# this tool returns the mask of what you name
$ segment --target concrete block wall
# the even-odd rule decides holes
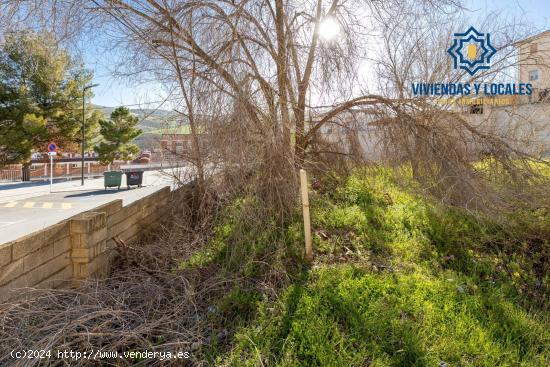
[[[71,240],[68,222],[62,222],[13,242],[0,246],[0,301],[10,298],[17,289],[28,286],[49,287],[56,287],[60,285],[63,279],[69,279],[72,274],[72,268],[70,260],[71,246]]]
[[[91,277],[101,277],[109,272],[109,266],[114,255],[113,248],[117,242],[131,243],[148,231],[150,226],[158,222],[165,213],[170,196],[170,189],[166,187],[152,194],[123,207],[121,200],[116,200],[91,210],[7,244],[0,245],[0,303],[22,294],[18,289],[26,287],[43,288],[53,288],[72,285]]]

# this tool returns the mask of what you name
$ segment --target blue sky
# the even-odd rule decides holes
[[[113,107],[123,105],[137,106],[149,102],[147,107],[155,108],[160,104],[156,101],[162,100],[163,92],[161,87],[155,83],[149,83],[133,85],[126,81],[112,77],[112,71],[115,60],[115,55],[107,55],[95,47],[84,47],[84,56],[87,67],[94,71],[94,83],[100,84],[94,91],[93,103],[100,105]],[[472,13],[472,18],[482,18],[495,11],[500,11],[503,16],[516,17],[523,22],[531,24],[540,31],[550,29],[550,0],[466,0],[465,5]]]
[[[152,83],[138,82],[114,76],[115,66],[119,57],[115,52],[111,53],[105,53],[101,47],[88,45],[80,48],[84,50],[82,56],[85,62],[87,68],[93,70],[94,74],[93,84],[100,84],[93,89],[94,96],[92,102],[97,105],[115,107],[123,105],[133,108],[155,108],[159,106],[164,94],[160,85],[156,83]]]
[[[531,22],[534,26],[543,30],[550,28],[550,0],[466,0],[464,5],[476,15],[484,16],[496,11],[502,11],[506,16],[515,15],[526,21]]]

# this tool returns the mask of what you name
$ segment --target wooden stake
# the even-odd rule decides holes
[[[303,212],[304,225],[305,245],[305,257],[306,261],[311,263],[313,260],[312,246],[311,231],[310,216],[309,205],[308,190],[307,175],[305,170],[301,168],[300,172],[300,176],[301,192]]]

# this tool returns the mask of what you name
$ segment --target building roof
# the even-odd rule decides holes
[[[515,46],[519,46],[523,44],[528,43],[534,40],[543,36],[548,35],[550,36],[550,29],[545,31],[544,31],[535,35],[528,37],[522,40],[518,41],[514,43]]]

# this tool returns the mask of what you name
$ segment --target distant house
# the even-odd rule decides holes
[[[193,136],[190,131],[189,125],[184,125],[175,128],[163,129],[161,137],[159,141],[161,153],[166,158],[185,158],[192,152],[193,144]],[[207,143],[206,145],[207,140],[206,135],[202,134],[198,134],[199,146],[204,156]]]
[[[190,152],[192,147],[192,134],[162,134],[160,145],[163,153],[169,153],[182,154]]]

